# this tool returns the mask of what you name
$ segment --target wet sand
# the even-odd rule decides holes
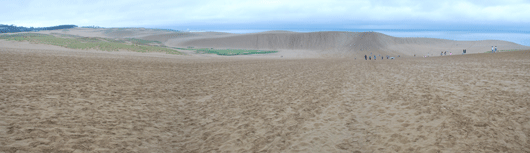
[[[328,58],[310,59],[257,59],[233,58],[187,59],[172,55],[165,57],[114,54],[102,52],[84,53],[74,53],[67,51],[45,51],[26,49],[0,48],[0,148],[0,152],[440,152],[530,152],[530,51],[423,58],[399,58],[395,60],[379,60],[373,61]]]

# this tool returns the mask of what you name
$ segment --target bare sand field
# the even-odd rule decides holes
[[[530,152],[530,51],[519,51],[491,54],[478,54],[427,58],[409,57],[392,60],[372,60],[340,58],[271,59],[263,58],[201,58],[188,56],[147,54],[126,54],[91,51],[47,50],[0,47],[0,152]]]
[[[329,57],[359,57],[369,53],[395,56],[399,55],[404,56],[409,56],[440,55],[440,52],[445,51],[457,54],[461,54],[464,48],[469,53],[483,53],[487,51],[491,51],[491,46],[498,46],[498,50],[529,50],[530,46],[525,46],[510,42],[497,40],[465,41],[456,41],[443,39],[427,38],[406,38],[394,37],[376,32],[351,32],[335,31],[313,32],[302,33],[296,32],[273,31],[268,32],[244,34],[203,37],[194,39],[171,39],[166,41],[166,45],[171,46],[182,46],[180,47],[191,46],[209,48],[239,48],[248,49],[279,50],[280,52],[288,52],[294,50],[304,50],[324,54]]]
[[[458,41],[442,39],[428,38],[407,38],[395,37],[376,32],[355,32],[333,31],[311,32],[271,31],[257,33],[239,34],[216,32],[198,32],[170,31],[140,28],[105,28],[101,29],[81,28],[74,28],[66,30],[61,30],[41,31],[36,33],[51,34],[65,34],[86,37],[96,37],[122,39],[125,38],[134,38],[162,42],[165,46],[183,48],[190,47],[201,48],[234,49],[274,50],[279,52],[268,57],[278,57],[283,56],[287,58],[311,58],[326,57],[359,58],[370,53],[378,55],[401,56],[437,56],[443,51],[448,51],[446,53],[461,54],[464,49],[469,53],[483,53],[491,50],[491,46],[498,46],[498,50],[530,50],[530,46],[525,46],[511,42],[496,40],[466,41]],[[178,50],[185,53],[190,52],[185,50]],[[206,56],[204,55],[193,55],[196,56]]]

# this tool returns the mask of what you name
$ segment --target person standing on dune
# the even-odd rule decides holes
[[[365,57],[365,60],[367,60],[367,55],[363,56]]]
[[[497,52],[497,46],[495,46],[495,52]]]
[[[376,60],[376,55],[374,55],[374,60]]]
[[[367,57],[370,59],[368,60],[371,60],[371,56]]]
[[[492,48],[492,53],[494,53],[494,46],[492,46],[492,47],[491,50]]]

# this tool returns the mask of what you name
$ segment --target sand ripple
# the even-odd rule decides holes
[[[259,59],[248,60],[240,59],[184,60],[174,59],[125,57],[107,58],[75,56],[51,56],[37,52],[23,53],[16,50],[2,49],[0,55],[0,152],[241,152],[479,152],[530,152],[530,114],[528,101],[530,93],[530,54],[526,52],[456,56],[449,57],[367,61],[361,60],[325,59],[285,60]]]

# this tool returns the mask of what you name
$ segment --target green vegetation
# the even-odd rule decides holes
[[[176,48],[174,49],[185,50],[196,50],[198,49],[190,48]]]
[[[253,50],[234,49],[223,49],[219,50],[207,49],[198,49],[197,52],[200,53],[205,53],[221,55],[227,56],[240,55],[260,54],[276,53],[278,51],[271,51]]]
[[[0,35],[0,39],[15,41],[28,41],[34,43],[46,44],[65,47],[75,49],[94,49],[106,51],[115,51],[124,50],[140,52],[165,52],[168,54],[181,54],[181,53],[173,49],[157,46],[149,46],[148,44],[156,41],[152,41],[137,39],[129,39],[132,45],[127,44],[122,40],[117,40],[105,38],[81,37],[66,38],[56,37],[51,35],[27,33],[25,34]],[[67,35],[61,35],[63,36],[70,37]],[[160,44],[160,42],[155,42]]]
[[[273,51],[255,50],[236,49],[213,49],[203,48],[199,49],[189,48],[177,48],[175,49],[188,50],[194,50],[198,53],[216,54],[219,55],[228,56],[243,55],[258,54],[262,54],[275,53],[279,51]]]
[[[163,44],[159,41],[153,41],[140,39],[132,38],[127,38],[126,40],[134,44],[139,45],[148,45],[152,43]]]

